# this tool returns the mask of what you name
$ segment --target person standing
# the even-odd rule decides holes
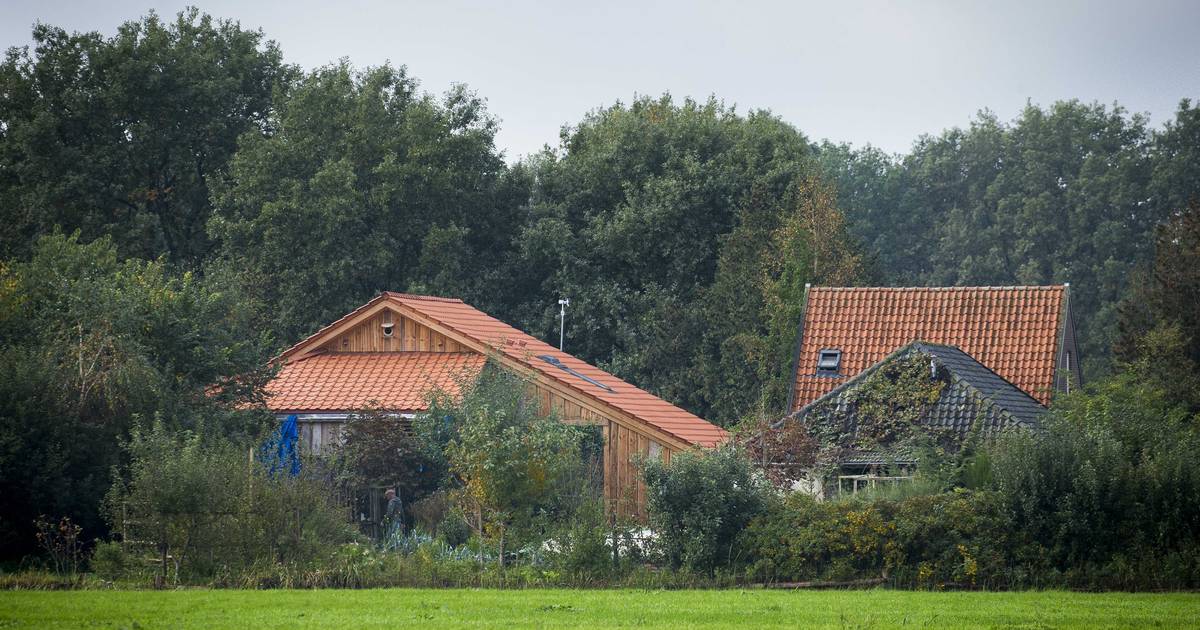
[[[390,537],[393,536],[395,531],[402,531],[403,506],[402,501],[394,488],[388,488],[385,493],[385,498],[387,502],[384,521],[386,534]]]

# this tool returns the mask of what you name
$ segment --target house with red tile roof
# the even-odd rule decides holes
[[[1048,406],[1055,392],[1066,392],[1082,383],[1068,284],[1051,286],[859,288],[806,287],[805,304],[794,357],[793,384],[788,404],[789,413],[797,412],[907,344],[919,341],[956,347],[1039,402]]]
[[[715,447],[728,437],[724,430],[700,418],[486,314],[457,299],[386,292],[278,355],[279,373],[266,387],[267,407],[278,416],[297,415],[303,444],[314,450],[337,441],[347,416],[369,407],[408,417],[427,409],[426,395],[435,390],[454,392],[477,376],[488,358],[529,378],[533,394],[546,412],[552,411],[565,422],[599,427],[604,439],[603,470],[605,495],[620,512],[639,515],[645,503],[645,488],[634,465],[637,457],[669,457],[686,449]]]
[[[907,479],[918,463],[899,435],[884,431],[887,440],[877,441],[869,425],[879,419],[868,412],[867,429],[861,430],[859,404],[881,378],[904,379],[915,386],[914,376],[888,376],[917,357],[923,362],[921,381],[931,389],[915,406],[893,411],[912,421],[912,434],[936,439],[945,452],[954,454],[967,439],[989,438],[1005,430],[1038,427],[1038,418],[1056,394],[1080,386],[1081,376],[1068,284],[1054,286],[861,288],[807,287],[794,358],[793,381],[787,416],[774,425],[777,429],[792,421],[805,426],[810,434],[827,436],[820,448],[834,455],[835,470],[805,464],[806,457],[784,452],[770,454],[771,465],[790,472],[794,487],[821,497]],[[902,406],[914,401],[891,401]]]

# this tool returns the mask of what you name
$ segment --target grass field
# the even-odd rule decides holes
[[[54,592],[0,592],[0,628],[241,628],[256,629],[310,627],[330,628],[583,627],[700,627],[951,628],[1169,628],[1200,627],[1200,594],[1092,594],[1053,592],[999,593],[928,593],[879,590],[810,592],[756,591],[401,590],[351,591],[221,591],[197,590],[166,592],[95,591]]]

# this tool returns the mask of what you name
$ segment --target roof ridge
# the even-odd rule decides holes
[[[392,356],[434,355],[439,356],[474,355],[478,353],[463,351],[456,352],[436,351],[427,351],[407,350],[401,351],[391,350],[375,351],[318,351],[297,360],[297,362],[320,356],[377,356],[381,355]]]
[[[983,290],[1062,290],[1069,286],[1069,282],[1064,284],[1040,285],[990,285],[968,286],[900,286],[896,287],[888,286],[857,287],[837,286],[812,286],[809,290],[838,291],[960,291]]]
[[[407,293],[390,291],[383,291],[382,295],[395,298],[421,300],[441,302],[452,303],[465,303],[462,299],[428,295]]]

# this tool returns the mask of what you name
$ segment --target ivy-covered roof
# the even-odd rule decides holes
[[[1046,408],[1026,393],[956,347],[917,341],[906,345],[798,411],[793,417],[813,427],[820,425],[829,433],[851,438],[867,432],[860,425],[862,414],[880,415],[878,408],[865,409],[862,388],[871,386],[874,377],[888,366],[904,361],[911,362],[915,356],[927,357],[931,365],[924,368],[931,384],[940,382],[940,386],[927,390],[936,393],[928,399],[914,398],[922,403],[894,414],[915,414],[914,423],[959,443],[975,431],[986,437],[1012,427],[1036,428]],[[880,458],[873,448],[859,450],[852,447],[845,454],[851,459],[858,457],[872,460]]]
[[[951,389],[950,394],[954,396],[968,395],[967,389],[972,389],[984,398],[993,402],[998,411],[1006,413],[1018,424],[1031,427],[1037,426],[1040,415],[1046,411],[1046,407],[1026,393],[955,346],[917,342],[909,345],[912,350],[931,355],[936,363],[948,370],[953,377],[962,381],[968,387]],[[955,425],[963,420],[961,415],[950,410],[951,405],[939,405],[935,410],[945,416],[939,419],[939,425]],[[960,405],[968,404],[963,400]]]

